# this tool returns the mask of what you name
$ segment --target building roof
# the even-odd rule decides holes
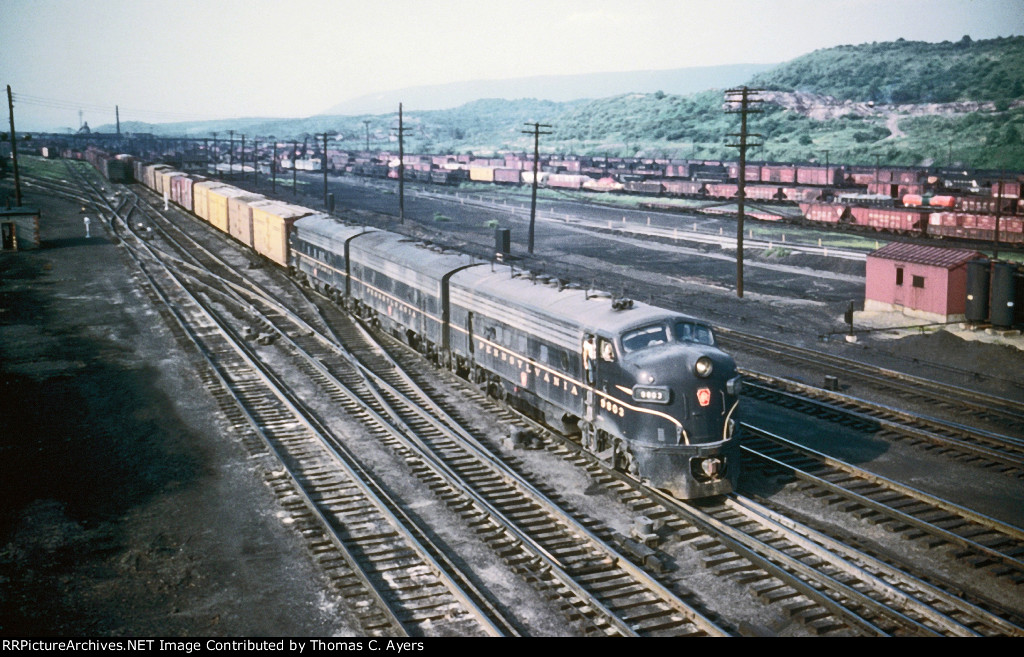
[[[953,269],[982,256],[979,252],[966,249],[958,249],[897,242],[893,242],[869,254],[869,258],[873,257],[898,261],[911,264],[918,264]]]

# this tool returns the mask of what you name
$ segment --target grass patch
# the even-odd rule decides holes
[[[435,212],[432,219],[436,222],[447,222],[451,221],[451,218],[439,212]]]

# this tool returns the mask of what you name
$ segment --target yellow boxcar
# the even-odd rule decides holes
[[[163,171],[172,169],[169,165],[157,164],[151,164],[144,167],[145,176],[144,185],[155,192],[160,193],[162,192],[160,173]]]
[[[288,263],[288,240],[292,225],[298,218],[315,213],[312,209],[280,202],[269,201],[253,204],[252,209],[253,231],[253,249],[279,265],[287,267]]]
[[[469,174],[470,180],[488,182],[494,182],[494,168],[490,167],[469,167]]]
[[[249,194],[228,199],[228,223],[229,233],[236,239],[249,247],[253,247],[252,214],[252,208],[254,204],[266,202],[266,197],[258,194]]]
[[[223,186],[223,183],[216,181],[204,181],[193,185],[193,213],[205,221],[209,222],[208,197],[208,190],[213,187]]]
[[[228,199],[251,195],[252,193],[233,186],[225,185],[220,187],[212,187],[207,190],[207,199],[209,216],[208,220],[211,225],[225,233],[229,233],[228,218]]]

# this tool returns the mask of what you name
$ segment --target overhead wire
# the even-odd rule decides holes
[[[20,104],[51,109],[78,111],[100,112],[105,113],[111,112],[114,106],[49,98],[21,93],[13,93],[13,99],[16,104]],[[177,112],[162,110],[144,110],[117,106],[122,114],[133,116],[149,117],[156,119],[205,120],[219,118],[195,113]]]

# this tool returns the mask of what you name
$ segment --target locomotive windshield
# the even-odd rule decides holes
[[[622,335],[622,341],[623,349],[628,353],[649,347],[666,343],[668,340],[667,328],[659,324],[657,325],[652,325],[629,331]]]
[[[710,328],[706,326],[687,321],[680,321],[675,324],[675,333],[677,341],[701,344],[709,346],[714,346],[714,337]]]

